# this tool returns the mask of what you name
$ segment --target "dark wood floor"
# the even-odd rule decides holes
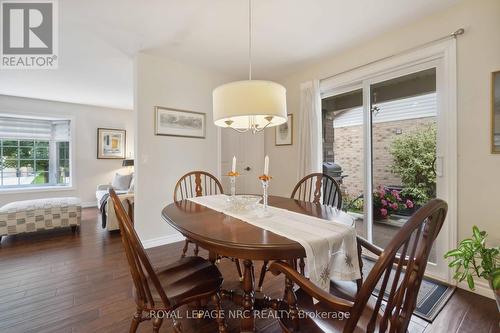
[[[135,308],[132,296],[131,281],[119,234],[106,232],[100,228],[96,209],[84,209],[81,230],[74,236],[70,230],[57,230],[29,235],[4,237],[0,246],[0,332],[48,332],[52,333],[67,332],[127,332],[131,316]],[[414,320],[411,332],[499,332],[498,326],[499,318],[494,301],[462,290],[457,291],[431,326],[421,320]],[[165,264],[178,258],[183,244],[179,243],[148,250],[155,265]],[[191,320],[183,320],[185,332],[215,332],[216,328],[212,320]],[[225,259],[219,266],[224,275],[226,288],[239,288],[235,265]],[[264,287],[266,293],[279,298],[283,285],[282,279],[268,275]],[[273,319],[256,321],[259,332],[279,332],[279,327]],[[145,322],[140,325],[140,332],[151,332],[151,323]],[[238,332],[238,321],[229,320],[230,332]],[[161,332],[171,332],[170,322],[165,322]],[[224,302],[225,310],[231,305]]]

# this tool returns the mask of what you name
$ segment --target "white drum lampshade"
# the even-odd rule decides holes
[[[286,89],[281,85],[272,81],[256,80],[246,80],[242,81],[231,82],[217,87],[213,92],[213,118],[215,125],[222,127],[229,127],[234,129],[259,131],[265,128],[279,125],[287,122],[286,93]]]

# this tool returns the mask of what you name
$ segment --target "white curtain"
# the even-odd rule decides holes
[[[302,83],[300,87],[300,101],[299,124],[299,162],[298,173],[299,179],[311,173],[322,171],[322,150],[321,101],[319,85],[319,80],[315,80]]]

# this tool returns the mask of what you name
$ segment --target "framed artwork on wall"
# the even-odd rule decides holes
[[[500,154],[500,71],[492,73],[492,80],[491,113],[491,152],[495,154]]]
[[[174,136],[182,137],[205,138],[206,126],[206,115],[203,113],[156,106],[155,109],[155,135]]]
[[[103,128],[97,128],[97,159],[124,159],[126,155],[126,130]]]
[[[292,145],[293,143],[293,114],[288,114],[287,118],[287,122],[276,127],[275,132],[275,145],[277,146]]]

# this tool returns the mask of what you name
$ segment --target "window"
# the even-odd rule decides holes
[[[70,120],[35,119],[0,116],[0,188],[6,189],[13,188],[54,186],[71,186],[70,149]]]

